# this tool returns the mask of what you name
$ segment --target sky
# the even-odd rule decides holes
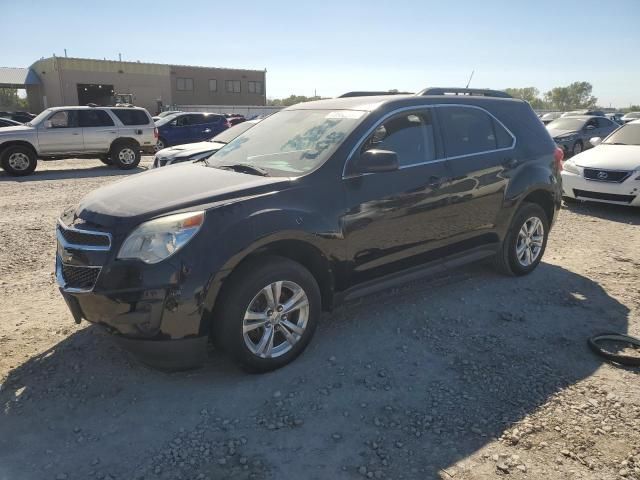
[[[537,87],[541,92],[576,81],[589,81],[601,106],[623,107],[640,102],[640,0],[544,0],[368,1],[330,0],[307,2],[303,0],[239,1],[199,0],[138,0],[97,2],[69,0],[0,0],[3,41],[0,50],[0,66],[25,67],[42,57],[64,54],[65,47],[70,57],[117,59],[120,52],[123,60],[267,70],[266,91],[269,98],[305,95],[335,96],[350,90],[388,90],[417,91],[428,86],[465,86],[472,70],[476,70],[471,85],[478,88]]]

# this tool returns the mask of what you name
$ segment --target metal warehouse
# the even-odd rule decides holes
[[[28,68],[0,68],[0,88],[26,88],[30,111],[36,113],[51,106],[96,104],[101,105],[113,104],[117,94],[131,94],[135,104],[145,108],[153,114],[167,105],[266,105],[266,92],[265,88],[266,70],[252,70],[162,64],[122,61],[60,57],[54,56],[38,60]]]

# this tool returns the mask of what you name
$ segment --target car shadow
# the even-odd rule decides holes
[[[147,167],[141,166],[128,170],[122,170],[112,166],[101,165],[88,168],[84,167],[67,169],[37,170],[31,175],[20,177],[11,176],[0,170],[0,182],[14,182],[18,183],[57,180],[76,179],[100,177],[124,176],[147,171]]]
[[[435,478],[501,435],[510,425],[536,410],[561,390],[592,375],[603,362],[587,349],[586,338],[601,331],[627,332],[629,310],[591,279],[554,265],[542,264],[533,274],[516,279],[499,276],[476,264],[436,278],[418,282],[348,304],[323,317],[313,341],[302,357],[283,369],[264,375],[247,375],[214,349],[202,369],[168,374],[145,367],[96,326],[90,326],[70,336],[47,351],[12,369],[0,390],[0,478],[43,478],[63,472],[70,479],[109,475],[116,478],[170,478],[250,478],[356,478],[371,471],[374,477]]]
[[[563,202],[563,206],[572,212],[577,214],[591,216],[616,222],[632,225],[640,225],[640,208],[636,208],[630,206],[583,201],[575,202]]]

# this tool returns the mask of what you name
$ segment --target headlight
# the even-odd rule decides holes
[[[569,160],[568,160],[563,163],[563,170],[568,172],[571,173],[579,175],[580,173],[579,169],[578,168],[573,161]]]
[[[117,258],[122,259],[138,259],[149,264],[155,264],[174,254],[194,237],[203,224],[205,215],[203,211],[171,215],[155,219],[141,224],[127,237],[119,251]]]

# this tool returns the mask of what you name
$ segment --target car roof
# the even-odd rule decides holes
[[[146,111],[144,108],[135,106],[131,107],[102,106],[92,107],[88,106],[61,106],[57,107],[51,107],[47,110],[53,111],[66,110],[87,110],[104,109],[108,108],[109,109],[136,110],[141,110]]]
[[[370,112],[377,109],[382,106],[393,108],[394,107],[400,108],[406,106],[440,104],[450,104],[473,105],[480,106],[484,104],[488,104],[504,102],[516,102],[520,103],[524,101],[518,99],[469,95],[386,95],[382,96],[363,96],[327,99],[301,103],[286,108],[285,110],[357,110]]]

